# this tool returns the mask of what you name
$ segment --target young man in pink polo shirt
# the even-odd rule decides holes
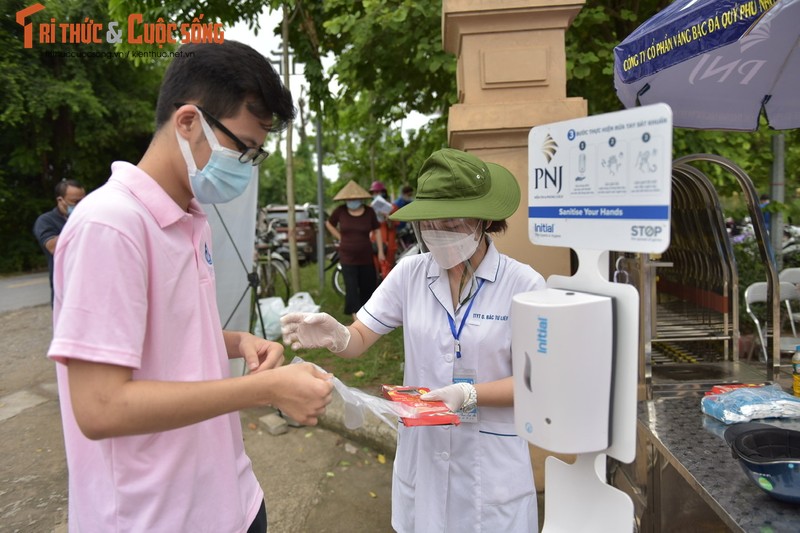
[[[54,337],[47,356],[56,361],[69,475],[69,529],[73,532],[195,532],[232,533],[266,531],[264,496],[245,453],[238,410],[254,406],[273,405],[303,424],[314,424],[332,398],[330,377],[305,364],[284,366],[283,346],[246,333],[222,331],[216,303],[211,231],[199,203],[227,202],[243,192],[267,154],[261,148],[268,132],[278,130],[295,116],[292,98],[267,60],[252,48],[228,40],[224,44],[184,45],[165,74],[156,109],[156,133],[138,165],[115,161],[109,181],[82,201],[62,231],[55,257]],[[230,377],[228,358],[244,357],[251,373],[241,377]]]

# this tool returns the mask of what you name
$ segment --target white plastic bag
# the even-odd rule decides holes
[[[413,418],[420,416],[415,409],[401,404],[377,397],[355,388],[346,386],[343,382],[334,376],[332,379],[335,390],[341,395],[345,405],[344,422],[347,429],[357,429],[363,425],[365,415],[367,410],[371,411],[375,416],[392,428],[396,430],[398,422],[396,417]],[[291,362],[294,364],[306,362],[301,358],[296,356]],[[313,365],[322,372],[328,372],[317,365]]]
[[[294,312],[299,312],[314,313],[319,312],[320,306],[314,303],[313,299],[308,292],[298,292],[290,297],[287,305],[281,314],[283,315]]]
[[[268,297],[259,299],[260,317],[256,316],[255,324],[253,334],[269,340],[278,340],[281,336],[281,331],[280,318],[284,313],[286,307],[281,297]],[[265,331],[262,331],[262,319],[263,325]]]

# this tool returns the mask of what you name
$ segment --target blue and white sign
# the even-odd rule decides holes
[[[529,165],[528,194],[529,238],[534,244],[596,250],[608,250],[647,253],[661,253],[669,246],[670,236],[671,166],[672,154],[672,111],[665,103],[534,127],[529,133]]]

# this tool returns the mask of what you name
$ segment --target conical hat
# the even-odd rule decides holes
[[[364,199],[368,199],[372,198],[372,195],[362,187],[352,180],[350,180],[333,198],[333,200],[340,201]]]

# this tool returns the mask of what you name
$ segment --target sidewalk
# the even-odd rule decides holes
[[[391,490],[392,462],[395,446],[395,432],[374,416],[368,415],[364,426],[356,430],[345,429],[343,421],[344,411],[342,398],[335,393],[334,400],[316,427],[289,427],[286,434],[270,436],[263,418],[271,413],[272,409],[250,409],[242,413],[246,449],[266,495],[270,533],[318,532],[323,533],[391,532]]]
[[[241,416],[245,445],[266,496],[270,533],[331,533],[390,532],[392,459],[394,454],[394,430],[373,418],[368,418],[364,428],[353,432],[345,430],[343,423],[343,404],[337,396],[318,426],[293,428],[281,435],[271,435],[261,419],[273,411],[267,408],[243,410]],[[0,313],[0,338],[3,342],[0,359],[0,431],[6,437],[0,440],[1,471],[4,490],[0,492],[0,530],[36,533],[48,532],[67,533],[67,476],[54,364],[44,357],[52,335],[51,312],[49,304]]]

